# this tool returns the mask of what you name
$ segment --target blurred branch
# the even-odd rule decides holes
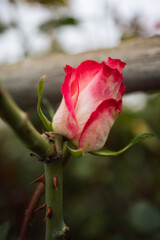
[[[37,188],[30,202],[29,203],[28,208],[25,215],[21,231],[20,240],[24,240],[26,236],[29,225],[30,222],[33,215],[35,209],[40,199],[44,192],[44,184],[42,183],[40,183]]]
[[[18,63],[4,66],[0,66],[0,77],[4,85],[9,91],[20,106],[24,108],[35,107],[37,102],[37,88],[39,77],[44,74],[47,76],[45,86],[46,97],[53,103],[58,103],[61,98],[60,89],[64,79],[64,74],[63,67],[67,64],[74,66],[76,66],[86,59],[90,59],[98,61],[106,60],[109,56],[113,58],[119,58],[128,63],[123,72],[124,78],[124,82],[126,86],[126,92],[158,90],[160,89],[160,36],[156,36],[151,38],[143,38],[126,42],[117,47],[106,49],[102,49],[90,51],[75,55],[59,54],[57,55],[53,54],[39,58],[27,59]]]

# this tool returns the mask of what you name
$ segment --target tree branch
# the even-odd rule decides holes
[[[46,74],[45,90],[46,96],[52,103],[58,103],[61,98],[60,90],[64,77],[63,67],[67,64],[72,66],[76,66],[86,59],[90,59],[98,61],[106,60],[109,56],[113,58],[119,58],[126,62],[128,66],[123,70],[124,82],[126,86],[126,92],[156,90],[160,89],[160,36],[156,36],[151,38],[142,38],[122,43],[120,46],[108,49],[103,49],[95,50],[74,55],[61,54],[57,55],[54,54],[33,59],[29,58],[15,64],[0,66],[0,77],[4,85],[9,91],[18,104],[24,109],[35,106],[37,101],[37,89],[39,77],[44,74]]]

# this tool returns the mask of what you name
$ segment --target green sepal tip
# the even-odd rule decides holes
[[[68,160],[68,158],[70,154],[69,155],[68,145],[68,141],[64,141],[63,144],[62,158],[64,162],[67,158]]]
[[[84,151],[81,147],[81,149],[75,149],[73,145],[74,144],[72,144],[69,142],[67,142],[67,145],[69,153],[74,157],[78,158],[83,156],[84,155]]]
[[[52,124],[43,113],[41,107],[41,100],[43,92],[45,77],[46,79],[46,75],[44,75],[40,78],[38,86],[38,96],[37,111],[39,116],[43,124],[48,131],[53,131]]]
[[[42,101],[42,103],[47,110],[49,115],[50,119],[52,119],[54,115],[55,114],[54,109],[52,106],[52,105],[48,100],[47,98],[43,98]]]
[[[97,150],[99,151],[90,152],[91,154],[101,156],[117,156],[121,154],[131,147],[132,146],[143,140],[154,136],[154,134],[150,133],[145,133],[143,134],[142,134],[138,136],[137,136],[130,141],[130,143],[120,150],[116,151],[112,151],[103,149]]]

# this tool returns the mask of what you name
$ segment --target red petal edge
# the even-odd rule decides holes
[[[79,140],[79,148],[83,148],[85,152],[94,151],[99,149],[103,147],[107,139],[110,130],[115,120],[121,111],[122,109],[122,101],[117,101],[114,99],[110,98],[103,101],[91,115],[86,124],[85,125]]]
[[[116,69],[121,73],[126,64],[127,63],[123,62],[119,59],[113,59],[109,57],[107,63],[106,64],[110,67],[114,69]]]
[[[66,65],[64,68],[64,70],[66,74],[73,70],[73,69],[70,65]]]
[[[79,84],[79,90],[82,91],[93,79],[100,70],[102,66],[102,63],[98,63],[98,62],[91,60],[85,60],[87,61],[83,61],[76,69],[76,78]]]
[[[76,135],[78,131],[78,125],[77,120],[75,114],[74,108],[74,104],[75,104],[72,98],[71,88],[70,85],[72,85],[74,80],[73,78],[72,80],[74,73],[74,69],[72,69],[66,74],[63,85],[62,86],[61,91],[64,97],[66,106],[67,108],[69,113],[67,117],[67,128],[70,130],[72,137],[70,137],[70,139],[74,138]],[[75,98],[75,101],[77,101],[77,95]]]

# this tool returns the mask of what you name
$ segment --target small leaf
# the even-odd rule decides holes
[[[67,143],[68,151],[69,151],[71,155],[77,158],[82,157],[84,155],[83,150],[84,149],[74,149],[74,146],[71,146],[72,144],[68,142]]]
[[[42,102],[43,104],[46,108],[48,112],[50,118],[53,119],[54,114],[54,110],[51,103],[47,100],[49,99],[43,98]]]
[[[149,138],[155,136],[151,133],[146,133],[142,134],[138,136],[136,136],[133,140],[132,138],[131,142],[122,149],[118,151],[113,151],[102,149],[94,152],[90,152],[91,154],[101,156],[117,156],[121,154],[127,150],[129,148],[135,144],[147,138]]]
[[[38,100],[37,107],[37,111],[41,120],[43,123],[45,127],[48,131],[53,131],[52,124],[46,117],[43,113],[41,109],[41,100],[43,91],[45,78],[47,76],[43,75],[40,79],[39,81],[38,90]]]
[[[0,239],[2,240],[6,240],[9,232],[10,227],[10,223],[8,222],[4,222],[4,223],[0,225]]]

